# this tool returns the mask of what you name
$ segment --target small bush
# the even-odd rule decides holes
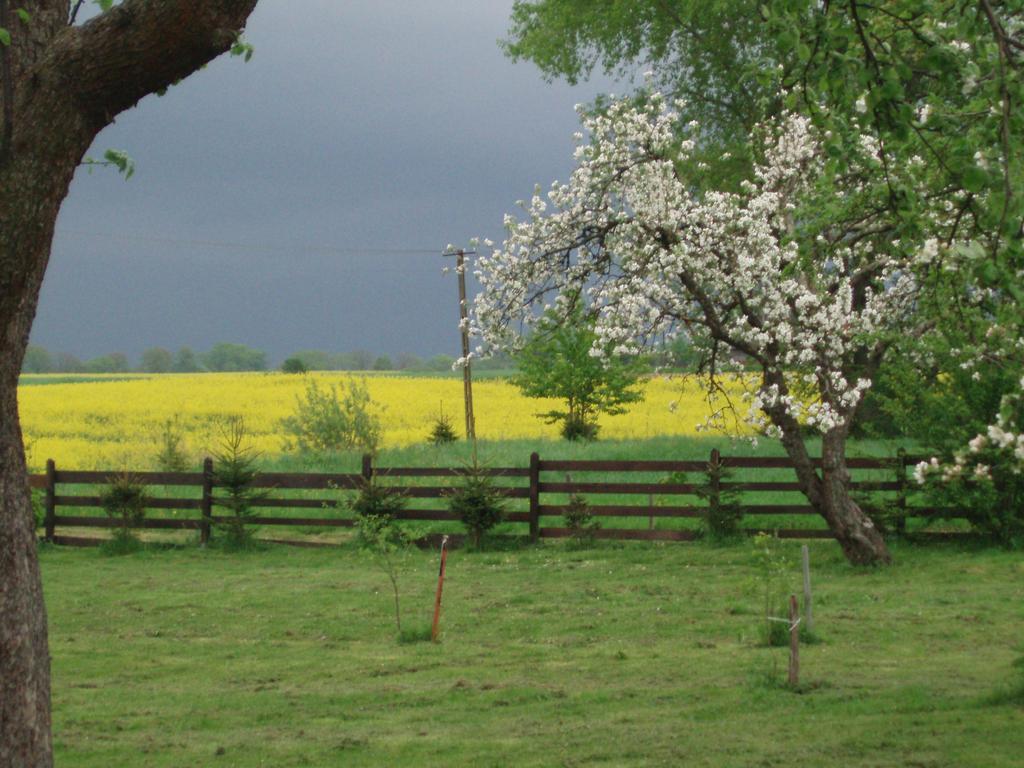
[[[296,356],[292,356],[284,360],[281,367],[282,372],[292,374],[303,374],[308,372],[308,368],[301,358]]]
[[[144,520],[148,495],[146,485],[128,471],[108,478],[108,484],[100,493],[101,505],[107,515],[117,522],[108,552],[110,554],[122,554],[128,551],[136,551],[140,546],[133,529]]]
[[[663,481],[668,484],[686,484],[691,483],[695,486],[695,494],[706,503],[701,521],[703,535],[712,541],[719,542],[731,541],[741,534],[740,524],[743,516],[743,509],[740,500],[740,492],[727,484],[723,489],[723,482],[731,478],[732,472],[723,468],[721,463],[708,462],[706,471],[691,479],[685,472],[673,472]]]
[[[407,497],[400,488],[382,485],[377,479],[373,478],[361,486],[357,494],[349,500],[348,505],[353,512],[360,518],[367,517],[377,517],[387,521],[393,521],[406,505]]]
[[[974,531],[997,544],[1008,549],[1024,549],[1024,474],[1016,474],[1004,465],[995,464],[993,458],[992,479],[979,481],[961,478],[953,482],[945,482],[940,479],[930,478],[924,489],[927,502],[938,509],[950,509],[964,515]]]
[[[735,539],[741,532],[740,524],[743,516],[743,509],[740,500],[740,492],[731,486],[722,487],[724,482],[732,478],[732,471],[723,468],[722,462],[715,463],[709,460],[703,479],[697,490],[697,496],[706,501],[707,505],[702,521],[704,530],[708,538],[715,541],[724,541]]]
[[[588,546],[593,544],[597,532],[601,527],[600,521],[594,516],[586,499],[576,494],[571,494],[564,516],[565,525],[569,530],[573,543],[578,546]]]
[[[756,573],[753,589],[762,602],[763,616],[760,634],[760,638],[763,644],[769,646],[780,646],[787,645],[789,641],[789,621],[779,620],[788,618],[788,595],[786,578],[791,565],[784,552],[780,551],[776,538],[770,534],[760,533],[753,538],[752,551]]]
[[[228,511],[227,518],[219,523],[225,534],[224,545],[231,549],[247,549],[253,545],[253,530],[247,523],[254,515],[253,502],[266,497],[266,492],[254,488],[254,483],[258,476],[257,463],[258,455],[251,446],[248,431],[244,421],[239,415],[227,419],[221,426],[220,446],[214,453],[214,483],[219,492],[215,494],[214,505]]]
[[[448,493],[448,503],[450,511],[459,518],[466,528],[473,546],[479,547],[484,534],[500,522],[503,516],[505,498],[501,490],[494,486],[493,478],[475,461],[461,473],[460,484]]]
[[[457,436],[450,418],[443,412],[443,405],[434,421],[429,438],[429,441],[436,446],[453,443],[457,441]]]
[[[164,422],[158,438],[159,450],[156,459],[157,465],[161,471],[170,472],[186,472],[189,467],[189,459],[183,448],[184,436],[179,419],[175,417]]]
[[[356,527],[357,541],[362,550],[371,555],[377,565],[388,577],[392,587],[394,604],[394,613],[399,641],[402,642],[402,635],[399,584],[399,575],[401,563],[407,553],[410,543],[408,536],[400,526],[396,525],[391,517],[383,514],[361,514],[357,519]]]
[[[596,440],[599,430],[599,426],[595,421],[589,420],[585,417],[574,414],[571,414],[564,417],[560,431],[563,438],[570,441],[582,441],[591,442]]]
[[[326,389],[322,389],[314,378],[307,382],[305,393],[297,398],[295,414],[281,421],[281,426],[293,439],[286,444],[288,448],[296,447],[301,451],[330,451],[358,449],[374,455],[381,448],[382,432],[381,420],[364,381],[350,380],[339,385],[332,384]]]

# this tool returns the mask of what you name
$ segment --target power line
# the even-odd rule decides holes
[[[307,244],[270,245],[217,240],[183,239],[154,236],[113,233],[87,232],[61,229],[56,233],[61,237],[76,237],[93,238],[130,243],[146,243],[201,248],[218,248],[253,252],[322,254],[331,255],[364,255],[368,256],[391,255],[402,255],[413,256],[441,254],[445,248],[361,248],[311,245]]]

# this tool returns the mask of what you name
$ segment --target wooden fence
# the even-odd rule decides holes
[[[601,519],[602,527],[595,532],[597,539],[692,540],[700,536],[700,529],[686,519],[701,519],[725,498],[738,499],[747,532],[768,531],[785,538],[831,538],[831,533],[800,493],[788,459],[781,457],[725,457],[715,450],[704,460],[583,461],[575,460],[543,460],[534,452],[527,467],[501,467],[484,469],[510,503],[503,520],[512,525],[510,532],[528,535],[530,539],[566,537],[574,533],[561,521],[572,495],[585,498],[591,515]],[[245,521],[253,526],[296,526],[319,529],[354,526],[354,516],[346,508],[342,492],[354,490],[372,478],[402,489],[408,503],[397,519],[452,524],[452,534],[460,526],[444,502],[466,470],[455,468],[373,466],[369,456],[364,456],[360,473],[260,473],[254,485],[265,493],[252,503],[262,511]],[[146,508],[161,511],[138,522],[137,528],[197,530],[201,541],[209,540],[211,528],[227,518],[216,513],[220,505],[213,463],[209,458],[199,473],[133,472],[132,477],[162,492],[147,497]],[[99,539],[57,534],[59,529],[112,528],[121,522],[88,512],[103,507],[99,492],[90,488],[107,485],[118,472],[59,470],[51,459],[44,474],[30,477],[30,486],[44,491],[45,539],[59,543],[92,544]],[[906,469],[920,459],[900,454],[894,459],[849,458],[853,491],[883,512],[887,523],[893,530],[904,531],[908,519],[958,515],[912,505]]]

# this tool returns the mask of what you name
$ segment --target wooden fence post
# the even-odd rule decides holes
[[[540,460],[538,453],[534,452],[530,455],[529,480],[529,533],[531,542],[537,543],[539,539],[539,471]]]
[[[369,484],[372,480],[373,474],[372,455],[367,453],[362,455],[362,462],[361,473],[364,483]]]
[[[799,618],[797,599],[795,595],[790,595],[789,604],[790,646],[790,653],[788,673],[788,683],[790,687],[794,688],[798,686],[799,682]]]
[[[45,508],[44,524],[45,528],[45,540],[52,543],[55,537],[56,513],[55,495],[56,475],[55,463],[53,459],[48,459],[46,465]]]
[[[905,449],[901,448],[897,452],[897,483],[899,484],[897,502],[896,501],[897,508],[896,529],[899,534],[904,534],[906,529],[907,499],[906,454]]]
[[[212,517],[214,478],[213,461],[211,457],[205,457],[203,465],[203,477],[201,507],[200,536],[200,544],[205,545],[209,542]]]

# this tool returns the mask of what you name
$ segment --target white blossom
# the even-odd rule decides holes
[[[905,331],[913,320],[919,288],[914,269],[938,257],[938,240],[910,244],[862,237],[850,242],[816,230],[804,241],[795,235],[805,217],[802,206],[843,202],[861,189],[837,187],[828,199],[821,198],[820,175],[825,155],[809,119],[790,114],[760,128],[764,143],[752,176],[738,193],[708,191],[698,195],[691,180],[680,176],[678,160],[687,159],[699,144],[698,125],[684,124],[656,93],[641,106],[626,101],[612,102],[604,113],[581,116],[590,142],[576,148],[577,166],[567,183],[554,183],[543,198],[539,192],[522,205],[521,218],[506,216],[507,237],[502,245],[477,260],[483,288],[474,305],[474,330],[490,348],[517,345],[516,325],[559,303],[551,295],[581,293],[597,313],[595,352],[634,353],[652,339],[670,337],[683,327],[700,330],[701,344],[716,339],[759,363],[764,377],[746,395],[748,423],[776,435],[784,423],[803,422],[824,433],[847,426],[871,383],[871,377],[853,373],[880,338]],[[848,161],[861,178],[873,179],[885,148],[874,136],[865,133]],[[922,167],[906,165],[890,172],[903,173],[909,185]],[[798,379],[811,387],[813,395],[795,394],[791,387]]]

